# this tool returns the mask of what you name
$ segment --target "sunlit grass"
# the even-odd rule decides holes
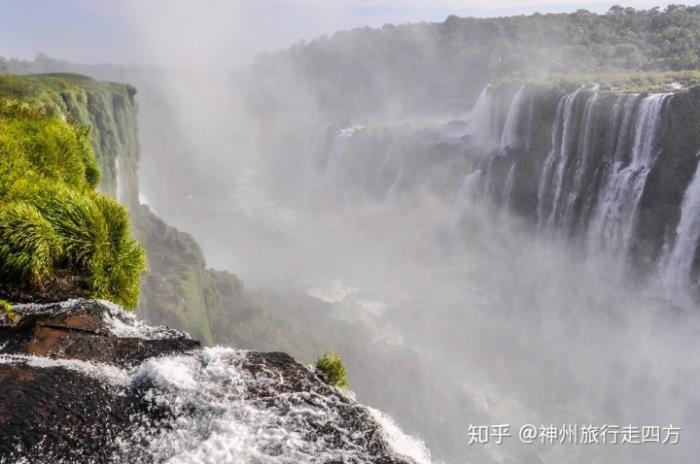
[[[132,308],[137,304],[140,277],[145,269],[145,255],[142,247],[132,238],[127,210],[111,198],[95,191],[100,178],[100,172],[90,138],[90,129],[65,120],[65,116],[36,99],[20,100],[25,89],[18,80],[0,78],[0,88],[9,81],[12,85],[0,92],[11,96],[0,97],[0,274],[4,280],[24,285],[41,285],[59,270],[79,277],[84,290],[93,297],[110,300]]]

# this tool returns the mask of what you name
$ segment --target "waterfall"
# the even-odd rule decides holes
[[[482,170],[483,176],[481,183],[482,189],[481,193],[486,198],[494,197],[499,200],[502,205],[508,203],[512,193],[514,182],[516,163],[512,163],[509,169],[505,184],[502,179],[498,179],[499,173],[496,167],[496,156],[501,157],[516,156],[521,147],[527,140],[527,133],[524,138],[520,132],[527,107],[526,100],[527,90],[523,85],[513,96],[509,104],[504,125],[500,135],[500,141],[494,155],[487,160],[485,166]],[[499,186],[503,186],[503,192],[499,191]],[[490,112],[495,114],[498,110],[494,109]],[[526,120],[527,124],[529,129],[530,120]],[[531,113],[526,116],[531,119]]]
[[[563,97],[558,104],[552,138],[552,149],[544,163],[538,187],[537,214],[537,225],[542,229],[548,228],[552,224],[556,212],[559,194],[563,180],[564,168],[566,164],[570,144],[573,137],[572,132],[576,132],[576,127],[570,123],[574,116],[574,103],[580,91],[580,89]]]
[[[489,151],[497,146],[498,142],[498,133],[494,100],[492,92],[491,84],[489,84],[481,92],[470,114],[469,121],[466,131],[468,135],[472,137],[476,144]]]
[[[121,161],[118,156],[115,160],[114,167],[115,189],[115,199],[120,202],[124,202],[124,193],[123,184],[121,178]]]
[[[500,148],[506,151],[515,147],[518,143],[518,129],[522,112],[523,112],[523,100],[525,92],[525,88],[523,85],[516,93],[512,99],[508,110],[506,119],[500,142]]]
[[[580,230],[577,226],[584,230],[590,251],[620,252],[624,255],[631,245],[636,225],[637,212],[646,181],[658,153],[657,142],[662,110],[668,94],[655,94],[642,97],[635,95],[617,97],[611,111],[606,114],[605,100],[599,92],[584,94],[579,89],[561,98],[558,105],[552,136],[552,148],[544,162],[538,184],[537,203],[537,224],[539,229],[563,236],[568,236]],[[598,186],[589,177],[597,169],[603,171],[601,185],[598,192],[592,190]],[[591,209],[591,218],[588,224],[588,213],[585,208]],[[608,139],[613,142],[603,145],[600,141]],[[603,159],[598,164],[594,166],[594,159]],[[597,200],[590,199],[597,194]]]
[[[631,245],[637,218],[639,205],[647,177],[656,159],[659,149],[657,145],[662,109],[669,94],[653,94],[640,99],[634,98],[635,105],[625,105],[626,112],[611,170],[601,191],[588,232],[589,248],[595,250],[619,254],[625,257]],[[629,156],[624,152],[628,128],[632,128],[632,144]]]
[[[700,162],[694,176],[685,193],[682,204],[680,221],[676,230],[675,240],[666,262],[663,274],[663,284],[670,296],[682,295],[697,285],[697,281],[692,283],[691,278],[693,265],[700,238]]]
[[[576,166],[570,190],[564,206],[563,219],[563,228],[565,232],[572,230],[576,219],[577,205],[582,196],[582,191],[584,176],[588,167],[589,161],[592,155],[592,151],[595,147],[595,124],[597,120],[600,96],[598,93],[594,93],[586,102],[583,119],[584,121],[583,130],[579,140],[577,157],[576,158]]]
[[[513,192],[515,181],[515,172],[517,164],[517,160],[510,167],[506,178],[503,196],[503,205],[505,210],[510,210],[512,207],[512,200]]]

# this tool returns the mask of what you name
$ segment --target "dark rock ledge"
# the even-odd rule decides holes
[[[199,343],[182,332],[143,325],[132,316],[107,303],[85,300],[70,300],[62,303],[17,305],[9,312],[0,315],[0,457],[0,463],[58,464],[63,463],[141,463],[164,462],[168,455],[155,455],[149,447],[150,440],[159,433],[165,433],[182,423],[182,417],[195,418],[212,414],[210,410],[198,411],[198,402],[187,403],[187,397],[177,409],[164,401],[155,401],[157,386],[133,373],[141,364],[157,357],[179,355],[190,357],[205,366]],[[309,462],[361,462],[402,464],[412,462],[396,455],[383,437],[379,426],[367,410],[321,381],[311,372],[284,353],[235,352],[236,366],[247,379],[243,395],[234,400],[283,416],[295,407],[332,409],[333,423],[312,418],[303,424],[306,429],[305,441],[323,444],[338,452]],[[106,381],[103,377],[109,375],[112,369],[118,381]],[[284,449],[277,446],[269,453],[284,454]],[[346,455],[362,457],[345,459],[345,447],[352,452]],[[221,390],[227,392],[225,380]]]

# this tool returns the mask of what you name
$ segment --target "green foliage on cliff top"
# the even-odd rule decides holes
[[[598,87],[600,91],[605,91],[617,93],[639,93],[672,92],[700,85],[700,71],[679,71],[657,72],[630,71],[624,72],[590,73],[579,74],[545,73],[539,76],[523,76],[511,75],[502,77],[494,81],[493,85],[509,85],[515,83],[533,83],[543,85],[555,90],[568,91],[580,86]]]
[[[101,177],[90,137],[90,127],[79,125],[79,120],[66,116],[50,90],[53,86],[69,88],[80,78],[70,77],[64,83],[57,77],[46,78],[50,84],[36,84],[45,79],[0,76],[0,283],[42,289],[48,281],[58,275],[77,277],[83,292],[92,297],[110,300],[132,308],[137,303],[139,280],[145,266],[145,255],[140,245],[131,237],[128,214],[118,202],[94,190]]]
[[[90,135],[83,139],[90,142],[94,150],[94,155],[85,161],[99,165],[103,173],[100,184],[101,190],[114,196],[116,192],[117,178],[117,157],[121,160],[121,169],[127,172],[132,182],[136,182],[136,173],[138,158],[138,146],[135,115],[136,105],[134,98],[136,91],[134,87],[124,84],[99,82],[87,77],[74,74],[44,74],[27,76],[0,75],[0,100],[19,106],[11,111],[19,110],[56,116],[74,126],[90,128]],[[131,197],[135,196],[136,185],[127,185],[126,189]],[[135,198],[126,198],[127,203]]]
[[[324,355],[318,358],[315,364],[316,371],[326,383],[333,386],[342,387],[348,387],[346,369],[342,359],[337,353],[331,352],[326,352]]]
[[[675,71],[700,69],[700,6],[670,5],[664,9],[636,10],[632,8],[613,7],[607,14],[595,14],[585,10],[568,13],[486,18],[449,16],[444,22],[386,25],[380,29],[362,28],[337,33],[292,46],[288,51],[263,56],[256,62],[254,109],[269,119],[274,104],[282,105],[290,100],[288,88],[296,88],[307,99],[315,99],[319,108],[333,116],[377,115],[382,110],[462,110],[471,105],[485,84],[501,76],[516,73],[536,76],[543,72],[568,74],[599,73],[626,71]]]

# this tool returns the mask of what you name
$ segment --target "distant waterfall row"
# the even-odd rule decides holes
[[[532,116],[538,100],[537,89],[521,88],[515,92],[500,126],[498,122],[498,104],[487,86],[472,114],[475,119],[468,127],[475,144],[490,153],[483,165],[477,191],[480,196],[532,219],[540,233],[573,241],[589,253],[603,253],[618,260],[623,268],[640,263],[660,277],[668,292],[681,292],[697,286],[697,258],[700,235],[700,172],[689,183],[688,166],[695,163],[697,147],[685,148],[682,157],[673,152],[679,140],[673,140],[674,147],[667,147],[668,141],[686,134],[672,134],[666,121],[674,94],[643,94],[617,95],[579,88],[558,98],[549,130],[532,128],[542,125],[543,115]],[[483,135],[475,133],[484,125],[483,121],[492,121]],[[489,115],[485,104],[489,100],[492,104]],[[546,135],[550,138],[549,143],[542,141]],[[500,137],[494,127],[501,127]]]
[[[587,255],[604,255],[620,263],[616,272],[639,270],[642,275],[655,276],[671,294],[691,289],[700,296],[697,280],[700,269],[700,174],[696,155],[700,149],[700,90],[669,94],[617,94],[578,87],[568,93],[550,88],[534,86],[503,88],[486,87],[477,100],[468,123],[456,121],[431,129],[402,125],[375,127],[326,125],[317,132],[308,146],[306,193],[315,206],[324,205],[332,209],[344,206],[383,203],[396,199],[412,200],[410,194],[436,193],[451,203],[457,197],[486,202],[528,220],[539,235],[569,242]]]

